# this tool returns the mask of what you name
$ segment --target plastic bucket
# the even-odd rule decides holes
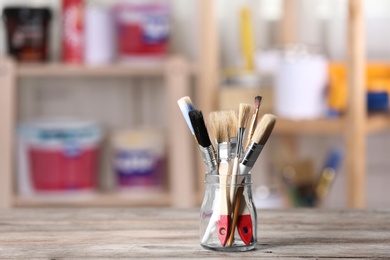
[[[23,123],[20,127],[20,138],[23,144],[27,161],[32,188],[38,191],[56,191],[86,189],[90,189],[95,187],[98,168],[99,143],[101,139],[101,130],[96,123],[92,122],[72,120],[43,120]]]

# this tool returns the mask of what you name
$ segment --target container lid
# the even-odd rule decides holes
[[[162,131],[158,129],[146,128],[142,128],[138,129],[131,129],[118,131],[113,134],[112,141],[114,148],[121,149],[142,149],[163,150],[164,144],[164,135]]]
[[[18,6],[9,6],[4,8],[3,11],[3,18],[6,19],[8,15],[14,15],[19,18],[21,13],[25,13],[24,14],[29,17],[25,17],[26,20],[26,18],[31,19],[31,15],[32,16],[39,14],[42,14],[51,18],[52,13],[50,8],[42,6],[43,7],[37,6],[33,6],[22,5]]]
[[[19,129],[19,136],[23,139],[28,141],[41,143],[44,142],[54,142],[70,140],[85,141],[94,141],[100,139],[102,135],[101,129],[97,123],[93,121],[82,120],[78,119],[64,118],[55,118],[51,119],[40,119],[27,121],[20,124]]]

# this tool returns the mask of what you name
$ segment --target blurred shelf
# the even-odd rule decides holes
[[[95,193],[76,195],[77,194],[45,196],[44,195],[28,196],[14,196],[14,205],[17,207],[47,207],[51,206],[68,207],[82,207],[86,206],[101,207],[117,207],[130,206],[134,207],[141,206],[169,206],[171,201],[169,192],[167,191],[142,190],[138,192],[134,191],[111,193]]]
[[[56,63],[37,63],[33,64],[25,63],[21,63],[17,65],[17,75],[20,77],[72,77],[76,76],[83,77],[103,77],[126,76],[163,76],[166,70],[167,61],[161,61],[163,62],[145,65],[125,64],[116,63],[104,65],[92,65]],[[196,74],[197,68],[196,64],[190,64],[190,74]]]
[[[327,119],[305,120],[290,120],[286,119],[278,118],[277,123],[275,127],[275,133],[282,134],[342,134],[349,128],[348,124],[344,118]],[[373,133],[382,131],[390,129],[390,114],[375,114],[367,116],[366,131],[368,133]]]

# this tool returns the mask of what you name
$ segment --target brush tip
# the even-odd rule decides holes
[[[276,122],[276,116],[275,116],[271,114],[265,114],[261,119],[256,128],[251,140],[254,142],[258,144],[265,145],[268,139],[272,132]]]
[[[254,107],[255,109],[259,109],[262,99],[262,96],[256,96],[254,100]]]
[[[189,116],[193,127],[194,128],[194,132],[199,145],[203,147],[208,147],[212,144],[211,143],[206,126],[204,120],[202,112],[199,110],[193,110],[189,112]]]
[[[189,117],[189,112],[195,109],[195,107],[192,102],[190,98],[187,96],[180,98],[177,102],[182,113],[189,128],[192,134],[193,135],[194,135],[194,131]]]
[[[230,111],[214,111],[216,112],[211,112],[209,116],[209,123],[211,127],[214,137],[215,138],[217,143],[228,142],[229,142],[230,138],[229,128],[230,130],[231,128],[231,119],[229,115]]]
[[[189,96],[185,96],[181,98],[180,98],[177,102],[179,106],[182,110],[188,107],[188,108],[192,108],[189,110],[194,110],[195,108]]]
[[[238,122],[240,128],[245,128],[249,119],[251,111],[251,104],[244,103],[240,103],[239,105],[239,109]]]

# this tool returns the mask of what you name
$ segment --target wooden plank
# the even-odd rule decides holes
[[[165,69],[165,79],[167,91],[168,110],[169,120],[168,144],[169,168],[169,180],[171,195],[172,205],[178,207],[191,207],[195,205],[195,174],[194,169],[195,164],[193,150],[193,146],[194,140],[190,133],[176,101],[183,96],[190,95],[190,82],[188,64],[186,60],[180,57],[174,57],[169,60]]]
[[[127,191],[111,193],[90,193],[78,195],[77,194],[61,195],[35,195],[26,197],[16,196],[14,199],[14,205],[17,207],[88,207],[139,207],[162,206],[170,206],[171,198],[167,191],[149,190],[139,190],[137,191]]]
[[[275,127],[274,132],[280,134],[317,134],[315,135],[322,134],[341,134],[344,129],[344,120],[340,119],[327,119],[305,120],[289,120],[281,118],[278,118]]]
[[[142,65],[136,64],[112,64],[95,66],[54,63],[28,64],[19,64],[17,68],[17,73],[19,77],[72,77],[76,76],[95,77],[132,76],[162,76],[164,73],[164,69],[169,59],[169,58],[160,62]],[[191,74],[195,74],[197,69],[196,65],[192,64],[188,67]]]
[[[387,114],[375,114],[377,115],[372,115],[368,116],[365,127],[365,131],[368,133],[374,133],[384,131],[390,129],[390,116]]]
[[[365,40],[364,29],[363,0],[349,0],[348,5],[349,14],[348,27],[348,44],[347,48],[348,52],[347,59],[348,69],[349,101],[346,118],[347,122],[346,135],[347,151],[346,155],[347,177],[347,198],[348,206],[354,208],[365,207],[365,192],[366,178],[365,174],[366,166],[365,160],[366,138],[366,113],[365,69]]]
[[[279,39],[278,41],[282,46],[286,46],[288,44],[294,44],[298,43],[297,34],[297,8],[298,4],[297,0],[283,0],[283,11],[281,21],[279,25],[279,29],[278,31],[279,35]]]
[[[326,258],[349,259],[387,259],[390,254],[390,210],[274,210],[258,210],[258,230],[259,238],[255,250],[244,253],[224,253],[205,250],[199,244],[199,211],[195,209],[187,210],[156,208],[133,209],[22,209],[0,210],[0,254],[2,259],[119,259],[127,258],[174,259],[196,258],[201,259],[235,259],[239,258],[250,259],[296,259],[303,258],[313,259]]]
[[[0,208],[11,207],[12,202],[13,184],[13,180],[12,176],[13,172],[14,134],[15,101],[16,84],[15,69],[15,65],[12,60],[5,58],[0,58],[0,106],[0,160]]]
[[[211,111],[215,111],[218,107],[219,68],[220,70],[219,57],[219,49],[217,15],[215,0],[199,0],[198,22],[199,30],[198,71],[197,85],[195,91],[195,100],[193,100],[197,108],[202,110],[207,122],[208,115]],[[196,158],[197,162],[196,167],[197,175],[198,197],[198,201],[200,202],[203,196],[205,167],[203,161],[199,152],[196,152]]]

